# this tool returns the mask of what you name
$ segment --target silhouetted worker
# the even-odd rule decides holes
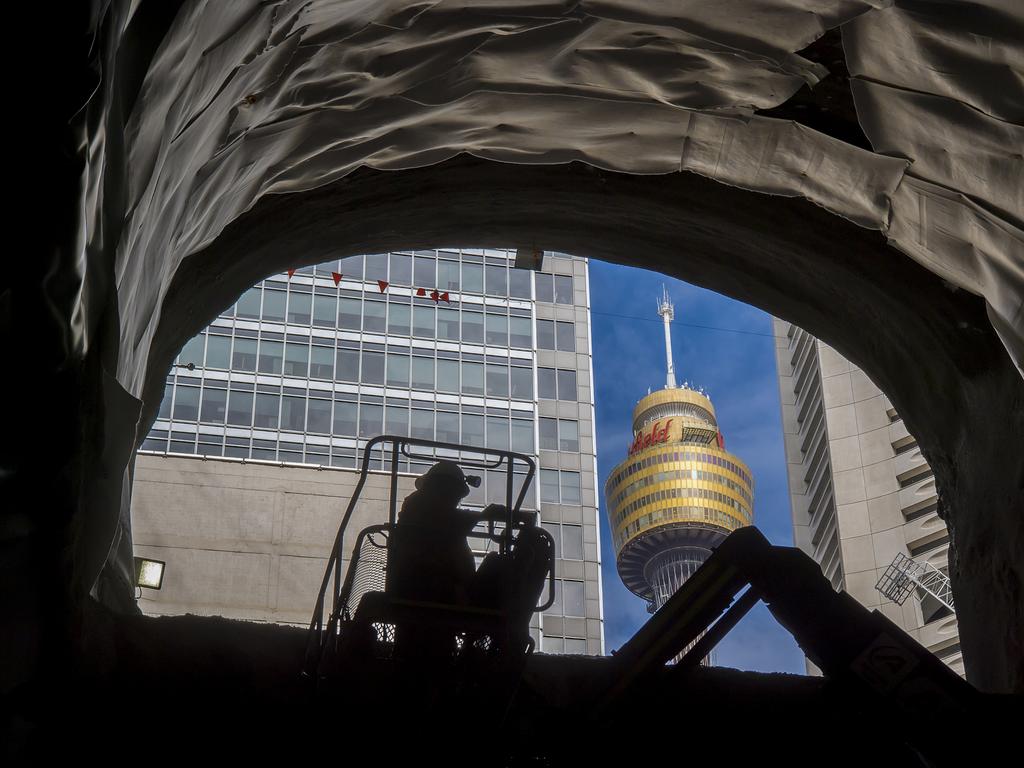
[[[469,605],[469,589],[475,574],[475,562],[467,537],[481,516],[458,508],[458,504],[470,491],[461,468],[453,461],[440,461],[415,481],[417,490],[405,499],[389,544],[387,591],[393,597],[405,600],[455,606]],[[443,629],[432,631],[425,627],[399,627],[396,639],[403,655],[434,655],[451,653],[454,649],[454,634]]]

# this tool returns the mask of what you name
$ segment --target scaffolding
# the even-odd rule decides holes
[[[917,588],[930,595],[944,605],[950,610],[954,611],[953,599],[950,580],[945,573],[926,562],[919,562],[899,552],[874,587],[886,597],[901,606],[910,594]]]

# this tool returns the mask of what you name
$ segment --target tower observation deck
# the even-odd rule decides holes
[[[620,577],[630,590],[647,601],[650,613],[659,609],[732,530],[752,524],[753,514],[752,477],[746,464],[726,450],[712,402],[706,394],[686,383],[676,387],[671,355],[670,323],[674,311],[666,293],[659,302],[659,313],[665,321],[665,339],[668,365],[667,386],[642,398],[633,410],[633,439],[626,459],[613,469],[606,483],[606,502]]]

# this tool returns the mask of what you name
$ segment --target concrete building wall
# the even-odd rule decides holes
[[[937,515],[937,498],[933,475],[889,400],[862,371],[829,346],[783,320],[773,321],[795,545],[813,556],[836,588],[844,590],[868,608],[876,608],[963,675],[955,615],[950,615],[930,596],[921,601],[912,596],[901,606],[885,598],[874,586],[898,552],[946,571],[948,556],[948,536],[944,522]]]

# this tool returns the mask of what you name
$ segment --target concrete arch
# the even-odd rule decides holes
[[[617,0],[595,3],[493,3],[502,13],[472,14],[447,3],[231,4],[196,1],[187,3],[95,3],[89,18],[62,20],[53,37],[73,76],[45,93],[47,126],[36,138],[54,214],[28,288],[1,305],[38,334],[26,336],[19,353],[49,375],[29,393],[24,434],[33,435],[24,456],[46,455],[50,467],[19,456],[25,490],[42,489],[45,504],[17,509],[23,552],[41,578],[38,601],[24,611],[70,632],[64,617],[90,591],[108,603],[130,606],[128,493],[132,452],[156,406],[160,383],[178,346],[254,280],[303,258],[413,246],[528,244],[657,269],[762,307],[809,329],[863,367],[893,399],[933,468],[952,538],[950,553],[969,679],[988,690],[1024,689],[1023,455],[1014,449],[1024,431],[1024,383],[1010,356],[1020,360],[1021,241],[1019,228],[1020,102],[1011,88],[984,89],[987,69],[964,67],[961,77],[932,87],[914,77],[944,69],[910,56],[890,62],[888,32],[915,37],[929,16],[856,0],[807,13],[806,0],[755,4],[767,14],[757,32],[735,28],[736,15],[698,6],[689,19],[658,15],[663,5]],[[857,106],[878,120],[861,120],[885,158],[794,123],[753,115],[781,104],[826,72],[795,52],[840,25],[852,75],[863,72]],[[901,143],[901,129],[923,114],[943,126],[947,97],[974,109],[968,137],[946,161],[946,148]],[[987,15],[980,62],[993,51],[1012,61],[1019,19],[1001,11]],[[919,55],[968,57],[973,32],[966,20],[949,26],[944,44],[922,46]],[[517,83],[523,50],[552,67]],[[887,124],[889,90],[914,96],[901,103],[906,122]],[[667,81],[665,50],[698,64]],[[957,258],[947,263],[931,246],[937,241]],[[422,69],[413,49],[444,69]]]
[[[1022,457],[1006,449],[1024,429],[1024,385],[991,328],[981,299],[947,284],[888,245],[883,238],[802,199],[772,197],[723,185],[691,173],[641,176],[601,171],[585,165],[525,166],[497,163],[464,156],[426,168],[396,172],[362,170],[332,184],[304,193],[268,197],[226,229],[212,245],[184,262],[166,294],[143,388],[147,425],[161,396],[164,373],[180,346],[250,285],[269,273],[323,257],[438,245],[503,246],[517,242],[660,271],[747,302],[797,323],[831,344],[867,371],[897,406],[935,471],[942,509],[952,534],[952,571],[960,613],[962,643],[970,678],[986,688],[1021,677],[1023,609],[1017,591],[1022,526],[1018,507]]]

